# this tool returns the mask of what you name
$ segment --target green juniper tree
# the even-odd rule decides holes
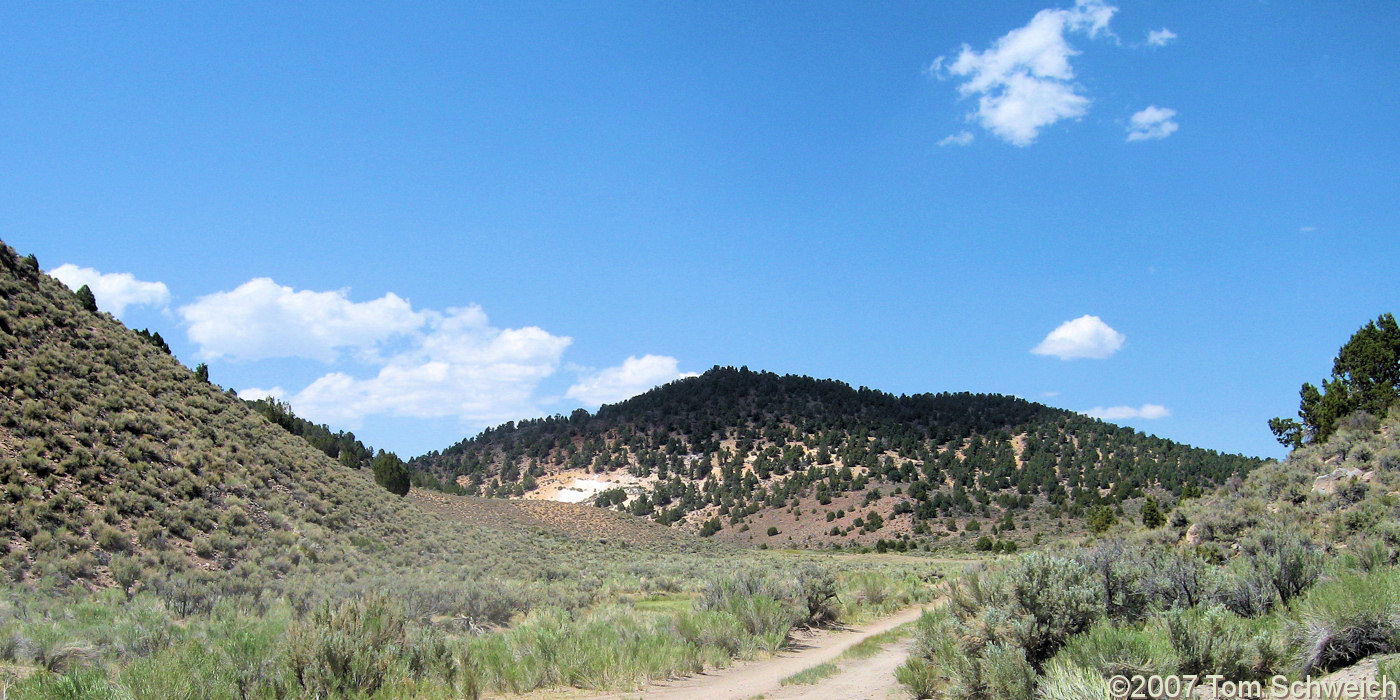
[[[381,451],[372,462],[372,471],[376,482],[392,493],[403,497],[410,491],[410,475],[404,462],[393,453]]]
[[[1154,529],[1163,525],[1166,521],[1165,515],[1161,511],[1154,498],[1147,498],[1141,513],[1141,519],[1144,526],[1149,529]]]
[[[166,354],[172,354],[170,347],[158,332],[153,333],[148,329],[143,329],[135,332],[137,335],[161,350]]]
[[[97,302],[93,293],[89,286],[84,283],[74,294],[84,309],[95,314],[98,310]]]

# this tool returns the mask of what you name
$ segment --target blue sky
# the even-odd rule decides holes
[[[214,381],[241,391],[277,392],[304,414],[406,455],[444,447],[494,422],[594,406],[716,363],[828,377],[898,393],[963,390],[1006,393],[1107,417],[1165,437],[1226,451],[1281,456],[1264,421],[1296,411],[1298,385],[1323,378],[1337,349],[1360,324],[1397,307],[1400,138],[1400,6],[1393,3],[1046,2],[820,3],[501,3],[385,5],[11,4],[0,10],[0,237],[72,283],[91,282],[102,306],[133,326],[159,330],[186,364],[208,361]]]

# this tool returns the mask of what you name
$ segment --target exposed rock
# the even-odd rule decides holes
[[[1371,481],[1372,472],[1363,472],[1360,468],[1350,467],[1339,467],[1328,474],[1316,477],[1312,490],[1319,493],[1330,494],[1335,492],[1339,483],[1347,479],[1360,479],[1364,481]]]

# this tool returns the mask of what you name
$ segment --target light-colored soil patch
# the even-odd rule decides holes
[[[538,487],[524,494],[523,498],[527,500],[546,500],[567,503],[583,503],[599,493],[615,488],[623,488],[631,497],[644,492],[650,492],[655,486],[657,479],[655,475],[639,478],[626,471],[612,471],[600,473],[593,473],[587,470],[566,470],[540,477],[537,481]]]

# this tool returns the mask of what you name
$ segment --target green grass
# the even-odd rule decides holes
[[[1400,686],[1400,656],[1391,655],[1379,660],[1376,675],[1377,680],[1388,680]]]
[[[834,663],[828,662],[804,670],[781,680],[781,685],[809,685],[816,684],[825,679],[838,673],[839,667]]]
[[[1304,674],[1344,667],[1371,654],[1400,652],[1400,568],[1386,567],[1367,574],[1344,574],[1333,580],[1316,586],[1297,601],[1297,620],[1293,628],[1293,640],[1300,653]]]
[[[678,613],[692,609],[696,595],[692,593],[668,593],[666,594],[654,594],[633,602],[632,607],[639,612],[660,613]]]
[[[888,631],[874,635],[865,639],[843,652],[837,660],[853,659],[857,660],[869,658],[877,654],[888,644],[899,641],[912,635],[915,630],[915,622],[909,622]]]

